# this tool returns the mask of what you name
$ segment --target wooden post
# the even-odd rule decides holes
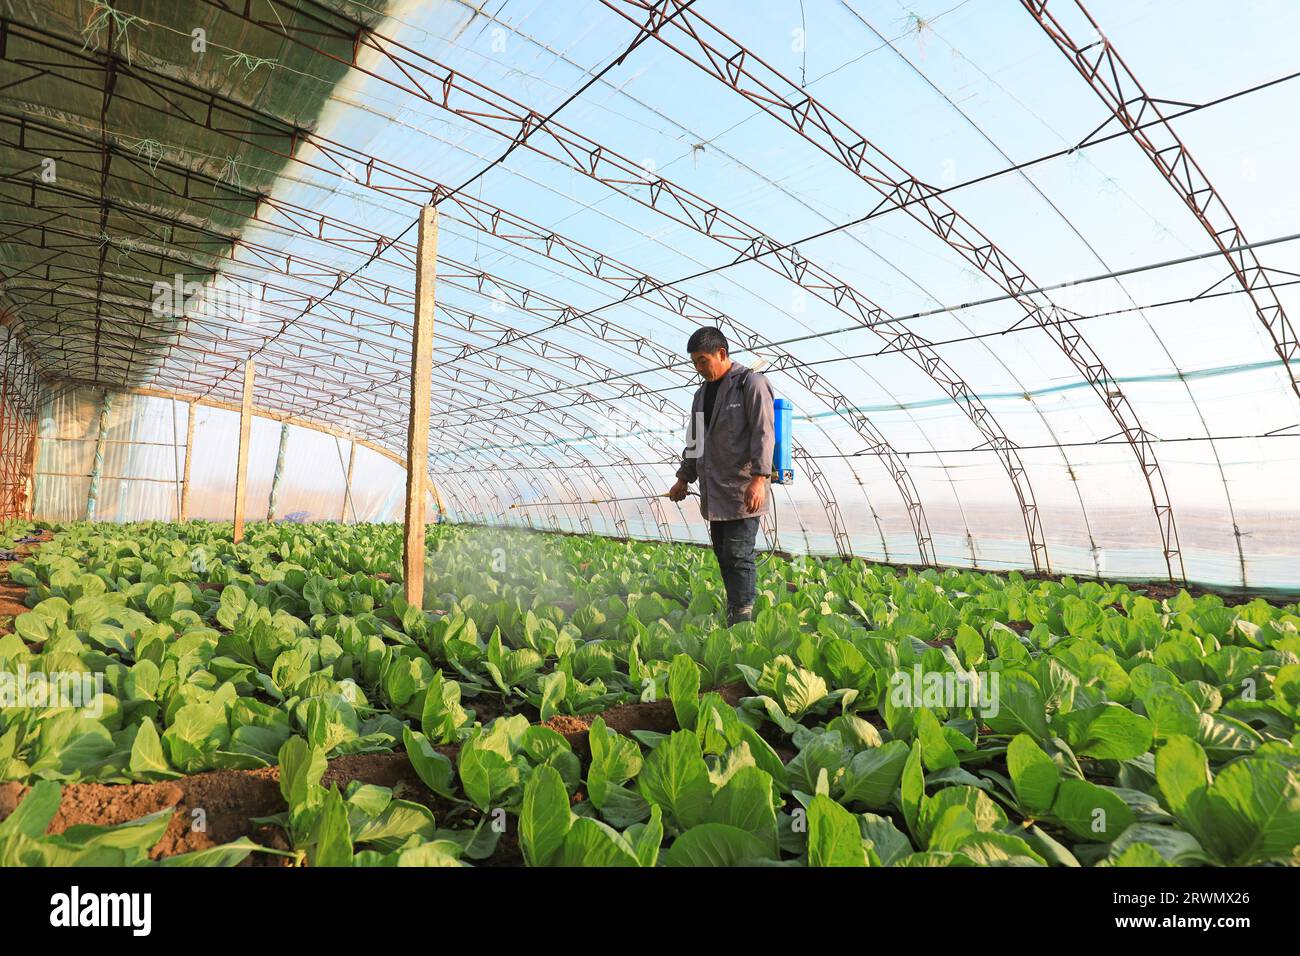
[[[30,521],[36,518],[35,501],[37,469],[39,457],[39,413],[32,432],[29,447],[29,463],[27,480],[30,486],[27,496],[26,505],[26,519]]]
[[[189,521],[190,482],[195,423],[196,404],[192,401],[187,403],[188,410],[187,417],[187,430],[181,490],[181,499],[179,515],[179,522]]]
[[[268,504],[267,521],[272,523],[277,515],[279,494],[285,462],[290,427],[288,422],[282,422],[277,457]]]
[[[447,510],[446,503],[439,486],[433,481],[431,477],[426,476],[429,492],[432,497],[438,512],[438,522],[446,521],[446,514]]]
[[[97,504],[101,483],[109,418],[113,402],[113,394],[106,389],[99,413],[97,437],[85,511],[85,521],[94,521],[96,517]]]
[[[177,420],[177,401],[174,397],[170,402],[171,410],[172,434],[172,465],[173,471],[175,503],[177,508],[176,519],[180,521],[182,484],[181,473],[181,464],[176,460],[180,448]]]
[[[234,510],[234,525],[233,540],[236,544],[242,541],[244,533],[247,487],[247,474],[249,442],[251,430],[253,387],[255,371],[254,364],[251,358],[245,363],[240,423]]]
[[[355,505],[352,496],[352,485],[357,447],[357,442],[353,439],[350,443],[350,452],[345,477],[345,491],[340,521],[346,522],[349,508],[351,509],[354,523],[356,519]]]
[[[411,383],[408,425],[404,547],[404,575],[405,597],[410,606],[422,607],[424,586],[425,546],[425,482],[427,478],[434,318],[438,213],[435,206],[422,207],[419,222],[415,308],[411,360]]]

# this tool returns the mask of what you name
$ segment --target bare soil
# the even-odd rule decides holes
[[[290,849],[287,840],[277,826],[252,823],[251,818],[271,816],[286,809],[278,784],[278,766],[254,770],[221,770],[186,776],[175,781],[149,784],[107,784],[87,783],[64,785],[60,809],[46,831],[55,835],[76,824],[115,825],[171,807],[174,811],[172,822],[149,856],[156,859],[216,846],[246,836],[264,845],[279,849]],[[322,785],[337,785],[341,790],[354,780],[392,788],[399,797],[426,805],[438,816],[449,812],[452,807],[427,789],[419,779],[404,753],[345,755],[329,761]],[[0,820],[11,814],[30,788],[14,782],[0,783]],[[254,853],[242,865],[288,865],[288,858]],[[437,748],[452,757],[456,748]]]
[[[186,776],[175,781],[146,784],[110,784],[84,783],[64,785],[60,809],[46,831],[55,835],[76,824],[117,825],[171,807],[174,812],[169,828],[150,853],[152,860],[212,847],[246,836],[263,845],[284,851],[290,848],[283,832],[277,826],[253,823],[251,818],[272,816],[286,809],[278,784],[278,766],[253,770],[220,770]],[[388,787],[399,797],[426,805],[439,821],[457,808],[425,788],[403,751],[394,753],[346,755],[331,759],[321,783],[343,789],[353,781]],[[601,714],[610,728],[630,736],[632,730],[650,730],[666,733],[679,729],[669,701],[619,705]],[[542,724],[564,735],[584,764],[590,757],[587,734],[593,718],[561,715]],[[474,861],[480,865],[507,866],[519,863],[520,853],[516,837],[507,831],[490,861]],[[0,783],[0,821],[12,813],[30,788],[15,782]],[[285,866],[291,863],[288,857],[252,853],[241,866]],[[731,703],[748,693],[743,684],[730,684],[717,689]],[[440,746],[436,749],[454,761],[458,747]]]
[[[0,561],[0,637],[13,631],[13,619],[28,610],[25,602],[28,588],[10,581],[8,568],[16,561]],[[14,551],[20,562],[53,537],[53,532],[48,529],[39,529],[35,536],[39,541],[13,545],[5,544],[4,549]]]
[[[753,696],[753,691],[742,681],[734,681],[714,688],[728,705],[734,707],[739,705],[740,700],[744,697]]]
[[[149,855],[156,859],[215,846],[247,835],[268,846],[278,845],[272,829],[252,824],[249,818],[274,814],[285,808],[278,786],[276,767],[253,771],[217,771],[193,775],[171,782],[119,785],[89,783],[64,785],[60,809],[46,831],[55,835],[76,824],[117,825],[166,808],[174,808],[173,817],[164,835]],[[0,818],[9,815],[30,788],[14,782],[0,783]],[[280,860],[276,857],[257,855],[244,862],[250,865]],[[287,847],[280,836],[280,848]]]
[[[0,635],[6,634],[12,631],[12,619],[28,610],[25,603],[27,588],[13,583],[6,578],[0,581]]]

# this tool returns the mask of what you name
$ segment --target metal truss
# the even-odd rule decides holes
[[[401,80],[366,70],[362,71],[496,132],[597,179],[674,219],[726,244],[745,259],[764,254],[757,262],[789,279],[877,333],[939,385],[984,436],[984,446],[993,451],[1009,477],[1021,511],[1034,568],[1042,570],[1050,567],[1040,516],[1026,470],[1016,448],[982,400],[923,337],[894,325],[893,317],[839,279],[730,214],[658,176],[649,176],[633,162],[552,121],[543,124],[540,117],[513,101],[373,31],[358,31],[358,48],[369,47],[382,52],[386,62],[400,66]],[[924,560],[933,560],[931,541],[923,509],[905,465],[876,431],[869,439],[872,453],[881,455],[903,497]],[[392,188],[409,191],[417,179],[408,171],[396,171],[354,152],[343,156],[327,144],[321,153],[340,170],[365,169],[364,183],[370,186],[377,172],[403,184]],[[255,23],[311,49],[312,43],[269,21],[253,19]],[[421,73],[441,79],[441,101],[412,79]],[[639,276],[635,295],[654,289],[647,277]],[[655,3],[637,4],[653,21],[658,15]],[[856,430],[875,429],[859,414],[854,422]],[[550,152],[537,143],[546,137],[561,149]],[[517,131],[501,127],[509,119],[521,123]],[[446,191],[433,190],[435,198],[446,199]]]
[[[500,354],[494,355],[490,374],[475,374],[473,366],[449,361],[441,364],[457,385],[449,395],[455,395],[464,379],[475,379],[474,386],[467,394],[475,395],[503,393],[505,400],[517,400],[518,393],[501,384],[511,370],[516,378],[523,377],[530,386],[545,384],[548,394],[571,388],[564,380],[541,375],[536,368],[538,359],[544,358],[605,379],[620,378],[616,370],[549,342],[522,340],[519,347],[534,347],[532,361],[526,364]],[[340,326],[329,340],[330,346],[312,350],[314,342],[286,337],[289,354],[273,348],[263,353],[263,369],[285,375],[291,374],[285,362],[306,359],[312,363],[307,371],[297,370],[291,373],[296,381],[304,379],[308,395],[338,383],[329,380],[321,381],[315,373],[322,367],[338,366],[339,344],[377,346],[373,340],[352,339],[340,342],[338,335],[357,335],[353,328],[358,317],[365,315],[371,322],[388,321],[396,330],[403,327],[404,320],[387,319],[355,309],[349,309],[352,324]],[[373,382],[395,386],[401,379],[404,357],[401,335],[394,337],[389,353],[372,357],[364,368],[348,362],[351,373],[370,377]],[[583,435],[601,441],[598,423],[579,419],[569,414],[568,408],[607,400],[584,390],[580,399],[568,406],[555,407],[538,404],[532,412],[549,412],[564,425]],[[376,418],[376,413],[385,406],[373,396],[361,409],[366,413],[357,425],[366,427],[391,426],[384,434],[400,436],[406,408],[396,394],[391,404],[391,419]],[[213,323],[195,321],[186,337],[204,340],[205,347],[225,349],[239,346],[235,340],[201,336],[202,327],[210,324],[213,334],[228,333],[238,327],[238,315],[228,315]],[[681,408],[634,382],[620,391],[620,397],[636,397],[653,412],[685,415]],[[261,290],[260,301],[273,311],[286,304],[291,305],[305,293],[276,286],[263,280],[248,280]],[[504,332],[512,328],[508,323],[478,315],[444,304],[441,309],[467,317],[464,329],[473,330],[476,324]],[[133,320],[128,316],[147,311],[147,300],[102,294],[99,299],[108,299],[129,309],[122,321],[129,325]],[[471,434],[486,427],[485,435],[490,436],[500,425],[500,420],[450,423],[458,432]],[[24,281],[11,285],[11,294],[21,294],[29,283],[37,283],[42,294],[52,280],[48,273],[54,266],[46,264],[46,276],[27,276]],[[405,311],[408,293],[385,286],[379,301]],[[648,347],[647,340],[610,324],[610,339],[634,342],[638,350]],[[65,304],[51,299],[50,308],[58,308],[58,326],[64,331],[78,319]],[[482,291],[485,284],[494,284],[499,280],[477,271],[468,289]],[[639,470],[628,467],[627,471],[641,490],[648,494],[656,494]],[[651,506],[661,537],[670,537],[659,503],[655,501]],[[512,432],[503,439],[511,443],[504,449],[494,449],[499,454],[535,434]],[[79,271],[83,278],[94,277],[94,269],[77,270],[62,263],[58,268],[65,279]],[[615,497],[612,489],[604,482],[599,472],[590,468],[603,498]],[[42,247],[49,246],[48,235],[62,231],[73,237],[79,233],[47,226],[40,229]],[[627,464],[629,460],[626,453],[610,447],[611,464]],[[65,284],[59,290],[64,299],[89,297],[89,293],[78,294]],[[626,517],[620,512],[614,519],[614,524],[621,534],[627,531]],[[555,433],[540,429],[542,439],[558,443],[563,439]],[[149,285],[147,278],[125,277],[127,281],[143,288]],[[255,334],[241,346],[250,351],[262,338]],[[116,287],[124,277],[106,269],[107,276]],[[469,343],[454,345],[453,356],[472,347]],[[824,503],[832,515],[838,515],[838,507],[832,500]],[[297,262],[306,264],[308,271],[323,267],[298,257]],[[583,512],[577,516],[586,531],[591,525]],[[310,331],[311,326],[299,322],[294,332]],[[39,303],[28,299],[25,310],[30,313]],[[61,208],[61,221],[70,217],[69,206]],[[510,283],[520,301],[527,297]],[[188,351],[194,346],[186,344],[172,347]],[[453,460],[463,456],[454,450],[448,453]],[[473,468],[474,462],[451,462]],[[150,251],[142,244],[137,251],[146,253]],[[665,446],[661,446],[661,453],[672,454]],[[523,498],[516,490],[514,501]],[[302,274],[294,273],[293,278],[303,278]],[[672,354],[660,352],[657,358]],[[182,264],[193,265],[186,259]],[[273,293],[280,293],[278,301]]]
[[[33,363],[16,327],[9,324],[8,316],[0,316],[0,520],[25,518],[29,516],[31,504],[28,494],[37,424],[39,383]]]
[[[1177,134],[1158,101],[1150,96],[1101,30],[1095,19],[1078,0],[1053,3],[1048,0],[1021,0],[1024,7],[1097,94],[1111,112],[1195,216],[1228,263],[1232,275],[1249,298],[1259,320],[1267,332],[1287,374],[1291,388],[1300,398],[1300,357],[1300,342],[1265,268],[1260,263],[1241,228],[1217,190]],[[1109,120],[1087,138],[1098,136],[1109,124]]]
[[[882,196],[872,215],[894,208],[904,211],[1007,292],[1025,313],[1024,322],[1039,326],[1078,369],[1116,421],[1139,464],[1150,495],[1170,579],[1185,578],[1172,505],[1150,435],[1114,377],[1065,312],[1042,293],[1030,291],[1038,287],[1010,257],[939,195],[936,188],[919,180],[835,113],[679,0],[668,0],[666,7],[677,7],[670,22],[650,0],[601,0],[608,8],[631,20],[630,11],[647,14],[673,27],[672,38],[680,37],[680,45],[663,32],[654,32],[656,39],[793,130],[862,179]]]
[[[200,182],[204,177],[189,170],[175,180],[181,183],[179,190],[174,187],[173,192],[183,190],[186,199],[193,199],[202,194],[209,194],[213,197],[224,194],[222,198],[228,201],[232,200],[246,209],[248,204],[232,196],[236,191],[222,188],[222,184],[210,182],[195,189],[195,184]],[[823,485],[818,488],[818,493],[827,512],[828,520],[840,551],[846,553],[848,549],[848,540],[840,516],[838,504],[826,496],[829,490],[828,486]],[[214,252],[224,246],[234,252],[250,248],[250,244],[233,236],[214,235],[205,238]],[[37,123],[28,117],[6,118],[16,129],[17,135],[13,137],[14,145],[21,145],[27,137],[28,132],[36,127]],[[129,157],[126,162],[138,170],[148,169],[152,179],[158,179],[154,174],[158,171],[159,160],[144,161],[137,157]],[[320,356],[319,361],[328,361],[331,366],[354,364],[354,360],[344,357],[339,357],[336,349],[327,356]],[[611,323],[601,322],[599,328],[606,341],[616,340],[615,328]],[[47,139],[51,132],[75,143],[77,136],[61,130],[50,131],[47,127],[44,131]],[[476,272],[463,277],[474,280],[478,285],[477,291],[482,292],[485,276]],[[445,280],[455,285],[454,277],[449,275],[440,261],[440,284]],[[95,350],[93,358],[97,363],[107,354],[112,354],[113,348]],[[161,364],[165,368],[170,363],[175,362],[177,358],[170,350],[176,348],[174,344],[169,347],[169,352]],[[301,262],[301,257],[273,253],[286,263],[294,263]],[[253,201],[253,212],[257,210],[259,201],[264,201],[269,206],[275,206],[274,202],[263,197],[255,197]],[[569,308],[560,308],[559,313],[562,318],[577,315],[576,310]],[[407,304],[394,297],[388,295],[385,300],[391,304]],[[527,290],[522,290],[523,301],[515,302],[522,307],[527,307]],[[272,263],[267,259],[259,264],[265,267],[272,267]],[[174,239],[166,245],[172,249],[179,243]],[[95,320],[97,329],[103,321],[97,316]],[[128,364],[135,358],[135,351],[133,347]],[[287,405],[297,413],[302,413],[302,409]],[[801,460],[806,463],[810,460],[800,452]],[[216,270],[210,266],[206,271],[210,274]],[[499,340],[491,347],[496,348],[502,344]],[[348,310],[352,313],[351,317],[355,319],[355,310]],[[340,275],[337,271],[333,274],[337,280]],[[141,242],[148,242],[148,238],[141,238]],[[177,91],[171,91],[173,98]],[[594,331],[595,325],[587,331]],[[468,349],[462,351],[462,358]],[[270,255],[273,251],[265,250]],[[543,350],[548,346],[543,343]],[[188,377],[192,380],[193,372]],[[624,340],[630,340],[626,335]],[[307,305],[313,304],[308,300]],[[160,222],[160,226],[166,223]]]
[[[756,239],[754,231],[732,234],[722,210],[662,181],[649,181],[640,166],[588,140],[584,146],[577,135],[552,122],[542,125],[538,114],[364,26],[341,32],[337,21],[317,17],[305,8],[292,8],[278,0],[266,0],[271,16],[255,17],[248,8],[204,0],[226,14],[262,28],[316,54],[375,77],[419,99],[449,109],[457,115],[515,140],[528,133],[527,148],[559,160],[744,253]],[[208,91],[198,91],[162,76],[150,76],[145,70],[119,63],[118,69],[131,69],[133,79],[154,86],[178,115],[205,128],[239,140],[238,124],[221,117],[239,117],[252,109]],[[881,457],[903,500],[923,562],[934,562],[933,543],[916,487],[903,460],[863,415],[857,417],[854,428],[871,428],[870,452]],[[305,129],[258,131],[258,145],[292,158],[308,143],[320,150],[323,142]],[[375,186],[377,163],[337,154],[322,160],[367,186]],[[384,190],[410,198],[412,174],[385,163],[391,177]],[[359,65],[358,58],[366,51],[377,51],[401,79],[383,75]],[[838,283],[825,291],[831,301],[844,296],[848,288]],[[561,148],[552,152],[533,142],[547,137]],[[285,18],[276,13],[277,6],[298,16]],[[346,38],[350,55],[340,54],[342,40]],[[273,125],[262,115],[255,119],[264,127]],[[335,41],[331,50],[324,47],[327,39]],[[76,51],[64,49],[65,54],[76,57]],[[586,160],[577,163],[578,149]],[[275,149],[276,140],[286,144]]]
[[[326,291],[345,289],[375,303],[410,309],[410,292],[359,276],[346,279],[337,268],[249,242],[195,228],[200,238],[195,254],[176,264],[192,270],[199,254],[215,250],[225,251],[229,261],[246,261],[252,266],[273,270],[296,278],[333,279],[335,284]],[[392,248],[394,264],[411,271],[414,267],[414,247],[398,244],[374,233],[362,236],[362,231],[341,222],[318,216],[302,209],[268,198],[261,203],[256,219],[302,235],[345,248]],[[523,288],[445,258],[440,263],[440,281],[484,294],[490,290],[509,295],[515,305],[525,309],[539,300]],[[404,374],[400,348],[403,343],[399,340],[390,354],[379,356],[371,336],[347,343],[356,349],[340,355],[336,339],[332,348],[318,350],[315,360],[323,365],[367,368],[375,357],[383,357],[396,368],[395,379]],[[607,321],[584,320],[570,307],[552,303],[551,312],[559,317],[555,322],[566,322],[577,316],[588,333],[613,343],[634,343],[639,352],[647,347],[648,339],[625,332]],[[826,483],[813,485],[827,513],[828,521],[839,552],[849,554],[850,547],[839,507]],[[258,300],[290,306],[310,306],[314,297],[262,281],[249,280],[259,291]],[[608,269],[596,264],[604,257],[583,249],[581,261],[589,265],[588,273],[616,282],[632,275],[628,267],[607,259]],[[355,309],[332,308],[347,325],[331,336],[347,335],[350,327],[370,319],[369,328],[373,333],[376,321],[386,322],[394,332],[400,323],[363,315]],[[138,243],[134,251],[176,254],[182,243],[161,244],[155,239],[156,229],[148,228],[131,242]],[[554,257],[562,247],[576,253],[580,247],[552,234],[548,243]],[[678,304],[679,315],[684,299],[668,292],[669,287],[656,288],[658,301]],[[806,371],[801,377],[819,396],[825,396],[829,389],[816,387],[820,378]],[[497,235],[511,235],[500,226],[514,221],[500,210],[494,211],[498,227]],[[206,186],[197,192],[217,191],[219,184],[200,184],[201,177],[191,174],[186,181]],[[584,392],[574,404],[603,401],[601,397]],[[149,219],[150,213],[121,207],[119,213]],[[519,338],[519,334],[508,329],[503,337],[490,345],[494,349],[503,344],[503,339]],[[24,117],[18,121],[19,141],[32,124]],[[837,409],[844,416],[850,405],[847,399],[838,395]],[[801,467],[813,474],[815,467],[800,450]],[[74,152],[79,137],[59,130],[56,135],[72,142]],[[568,387],[558,380],[550,384],[550,392],[568,391]],[[477,351],[466,344],[456,357],[463,358]],[[544,340],[537,344],[543,354],[556,348]],[[750,342],[759,341],[752,331],[744,330],[739,333]],[[625,387],[620,395],[645,391],[634,385]],[[549,407],[535,402],[528,414],[535,414]],[[216,262],[203,265],[201,272],[216,273]],[[659,360],[676,362],[676,355],[660,352]],[[607,368],[601,376],[614,379],[624,377]],[[158,172],[156,163],[149,167],[150,176]],[[58,210],[61,219],[70,207],[66,206]],[[540,227],[531,227],[533,236],[540,234]],[[472,328],[477,317],[470,316],[468,328]],[[405,415],[401,411],[393,423],[399,422]],[[648,278],[640,275],[635,281],[645,282]],[[160,218],[155,225],[160,227],[166,223]],[[299,344],[299,357],[305,357]],[[5,119],[0,116],[0,129]]]
[[[334,321],[298,322],[287,339],[294,347],[284,354],[286,358],[311,361],[316,369],[335,369],[373,376],[385,372],[395,380],[405,353],[403,331],[410,329],[404,318],[391,317],[353,307],[341,309]],[[215,320],[191,317],[193,333],[223,352],[242,349],[251,350],[264,336],[258,328],[241,328],[240,316],[232,312]],[[89,298],[92,294],[71,284],[71,279],[94,277],[95,269],[71,267],[65,263],[48,262],[22,276],[11,277],[11,291],[22,292],[29,283],[58,284],[57,294],[65,299]],[[233,268],[226,273],[253,288],[259,307],[273,314],[280,308],[289,308],[310,297],[306,292],[270,282],[264,278],[246,278]],[[24,240],[44,249],[57,245],[52,237],[66,236],[71,244],[58,250],[57,255],[73,254],[78,233],[63,226],[20,226],[11,235],[16,238],[30,231],[38,236]],[[477,326],[508,330],[508,325],[448,304],[443,307],[451,315],[465,317],[463,322],[451,321],[450,327],[479,334]],[[104,272],[115,288],[124,289],[131,284],[130,296],[142,296],[149,285],[148,276],[128,276],[108,268]],[[514,361],[531,384],[562,389],[566,380],[544,376],[532,366]],[[569,352],[566,364],[585,373],[609,377],[614,373]],[[54,349],[73,321],[65,314],[54,332],[44,333],[42,344]],[[553,344],[525,342],[519,345],[538,359],[561,352]],[[384,286],[386,304],[401,310],[410,294]],[[196,257],[182,257],[180,244],[170,246],[177,268],[194,269]],[[312,281],[308,273],[318,266],[300,256],[294,261],[309,268],[288,274],[294,279]],[[66,224],[76,219],[71,205],[59,206],[59,221]],[[453,378],[472,374],[472,368],[443,364]],[[147,312],[149,303],[143,298],[132,298],[124,304]],[[491,369],[499,374],[511,360],[494,356]],[[175,333],[165,327],[151,344],[156,347]],[[473,292],[477,282],[493,278],[476,272],[473,282],[462,285]],[[150,329],[127,316],[121,320],[124,327]],[[505,399],[516,399],[519,393],[496,387]],[[658,411],[672,410],[675,406],[660,398]],[[151,253],[143,239],[135,252]],[[83,242],[81,252],[86,255],[93,244]],[[466,340],[457,350],[472,348],[472,340]],[[495,395],[489,379],[482,387]],[[256,263],[259,269],[266,269],[266,261]],[[255,248],[245,242],[240,248]]]
[[[4,278],[4,291],[19,307],[0,335],[28,346],[31,403],[38,375],[70,377],[110,389],[148,382],[182,393],[236,398],[238,363],[257,354],[260,390],[275,408],[309,421],[340,422],[394,450],[402,448],[411,290],[243,237],[249,221],[407,273],[415,268],[414,246],[267,195],[279,170],[293,163],[416,207],[435,200],[449,219],[617,289],[616,303],[642,299],[690,323],[716,324],[735,342],[773,357],[764,371],[787,373],[855,430],[886,469],[905,506],[923,563],[934,563],[933,543],[920,495],[902,457],[842,392],[743,324],[676,287],[562,235],[400,166],[321,136],[277,104],[259,102],[248,84],[205,85],[146,57],[134,63],[117,52],[113,30],[102,48],[25,22],[12,9],[0,16],[0,91],[40,108],[46,90],[62,86],[99,103],[97,122],[55,109],[0,110],[0,153],[6,158],[57,155],[80,173],[72,186],[39,183],[28,167],[0,176],[0,244],[25,256]],[[583,439],[604,450],[605,461],[580,454],[575,474],[605,497],[616,497],[606,476],[625,473],[641,490],[654,493],[644,471],[600,432],[595,405],[623,398],[655,414],[682,413],[680,405],[632,379],[652,372],[681,385],[694,380],[673,353],[644,336],[471,264],[440,257],[438,286],[497,301],[541,324],[531,330],[440,300],[435,402],[446,432],[492,445],[490,458],[450,441],[432,455],[458,509],[507,521],[507,505],[540,493],[527,447]],[[199,0],[254,38],[310,55],[316,69],[302,76],[327,88],[349,69],[582,174],[789,280],[878,335],[937,384],[976,427],[1006,473],[1020,508],[1034,569],[1051,570],[1044,531],[1021,452],[986,406],[933,345],[840,278],[727,211],[538,112],[317,0]],[[1025,314],[1018,325],[1039,327],[1077,368],[1113,416],[1145,476],[1170,578],[1184,576],[1177,526],[1153,442],[1119,385],[1072,321],[1003,251],[943,199],[823,105],[679,0],[602,0],[613,10],[808,140],[871,186],[881,197],[873,216],[902,209],[1010,295]],[[1209,231],[1256,310],[1300,397],[1300,345],[1267,273],[1249,249],[1237,223],[1170,125],[1077,0],[1021,0]],[[247,325],[235,313],[149,317],[149,288],[167,274],[236,278],[253,290],[265,324]],[[160,114],[183,148],[160,143],[156,153],[113,125],[111,113]],[[823,506],[840,554],[851,551],[837,501],[815,460],[798,449],[797,458]],[[546,334],[561,328],[596,339],[628,360],[622,371],[555,344]],[[10,488],[9,441],[10,361],[5,351],[0,485]],[[252,153],[270,160],[248,185],[229,164]],[[587,532],[595,528],[576,491],[563,512]],[[671,531],[659,500],[648,505],[662,539]],[[628,534],[627,514],[616,504],[608,514],[619,534]],[[650,435],[644,442],[672,461],[673,451]],[[149,207],[131,197],[140,188],[159,201]],[[1056,16],[1085,22],[1068,33]]]

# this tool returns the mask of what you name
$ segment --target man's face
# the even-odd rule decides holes
[[[711,352],[691,352],[692,362],[696,370],[705,380],[710,382],[715,381],[724,375],[731,365],[726,348]]]

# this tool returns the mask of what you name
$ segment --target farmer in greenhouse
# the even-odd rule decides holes
[[[726,590],[728,626],[752,619],[756,577],[755,541],[761,515],[768,509],[768,492],[774,448],[774,420],[773,395],[766,377],[730,359],[728,341],[718,328],[701,327],[692,334],[686,346],[695,368],[704,380],[694,397],[685,450],[675,483],[666,495],[678,503],[686,497],[689,484],[698,480],[701,513],[710,524],[711,539]]]

